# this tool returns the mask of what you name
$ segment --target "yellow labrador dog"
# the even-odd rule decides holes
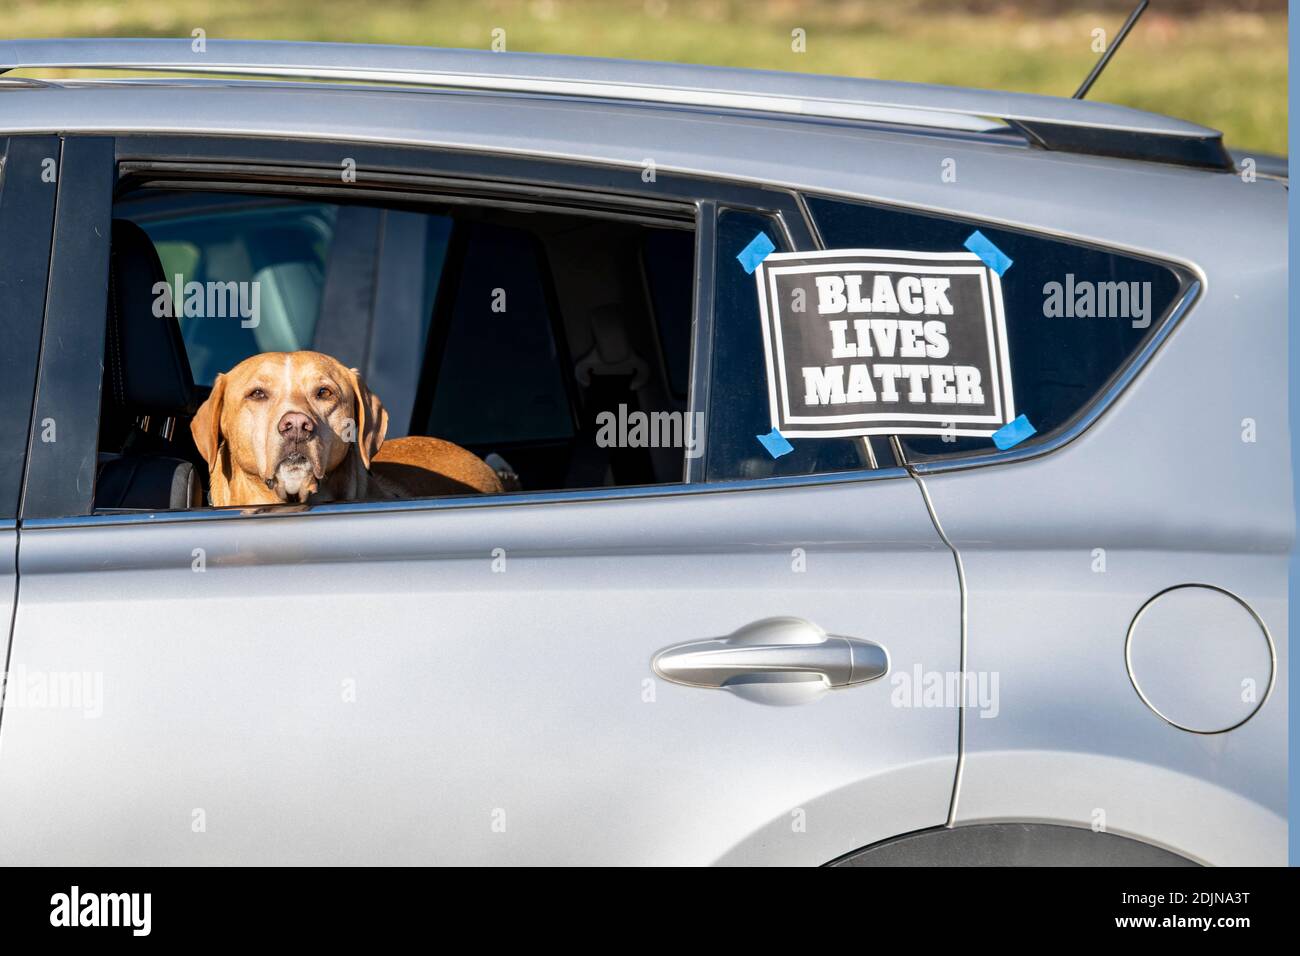
[[[456,444],[432,438],[410,437],[384,442],[389,417],[378,397],[368,390],[358,373],[326,355],[312,351],[262,353],[244,361],[218,379],[190,425],[194,440],[209,468],[211,505],[220,507],[376,499],[414,498],[503,491],[501,480],[488,464]]]

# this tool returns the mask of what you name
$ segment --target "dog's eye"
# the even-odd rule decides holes
[[[333,392],[328,386],[322,386],[317,390],[316,397],[321,400],[327,400],[333,396]]]
[[[247,398],[253,400],[259,401],[264,400],[268,397],[266,392],[261,388],[255,388],[248,393]]]

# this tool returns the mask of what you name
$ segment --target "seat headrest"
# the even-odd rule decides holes
[[[594,346],[575,365],[575,376],[584,387],[589,386],[592,374],[605,376],[632,375],[632,380],[629,388],[634,391],[643,387],[649,378],[649,367],[645,360],[636,354],[628,340],[626,332],[626,310],[617,303],[611,303],[599,307],[592,311],[590,320]]]
[[[190,415],[195,411],[195,388],[180,328],[171,308],[157,308],[162,315],[155,314],[156,284],[167,281],[158,253],[146,232],[132,221],[113,219],[112,230],[107,333],[105,348],[105,399],[134,414],[152,414],[172,417]]]

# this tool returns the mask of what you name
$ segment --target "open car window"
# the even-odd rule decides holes
[[[190,433],[197,414],[223,373],[265,353],[322,352],[352,370],[383,404],[388,439],[428,436],[454,443],[481,459],[502,463],[515,491],[579,489],[681,482],[690,442],[703,442],[686,423],[695,238],[690,224],[472,205],[376,206],[244,193],[149,188],[125,192],[113,207],[114,243],[96,500],[97,510],[200,506],[206,502],[208,462]],[[167,352],[171,339],[178,341],[179,362]]]

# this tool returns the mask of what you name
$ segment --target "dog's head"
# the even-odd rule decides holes
[[[351,458],[351,467],[366,469],[384,441],[388,416],[381,402],[366,387],[358,373],[326,355],[309,351],[264,353],[247,359],[217,379],[208,400],[200,407],[190,427],[197,447],[207,463],[215,481],[221,472],[226,482],[242,487],[235,499],[248,499],[250,490],[259,484],[267,491],[260,501],[236,500],[224,503],[247,504],[292,501],[303,502]]]

